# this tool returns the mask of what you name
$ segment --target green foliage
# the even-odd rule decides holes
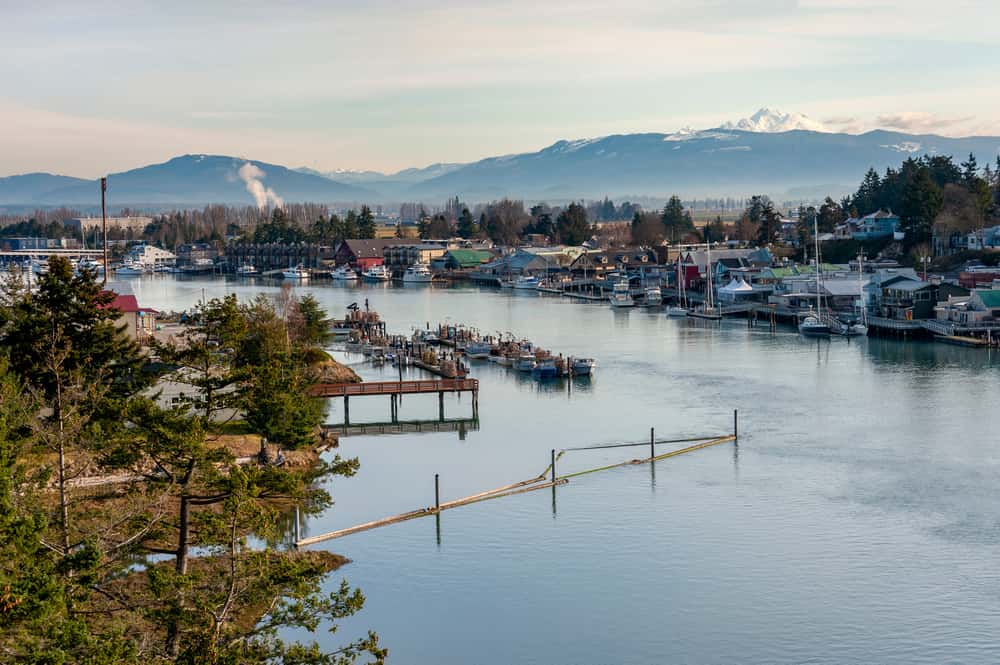
[[[306,294],[299,299],[297,303],[298,312],[301,323],[300,341],[307,346],[324,346],[334,338],[330,330],[330,319],[326,316],[326,312],[312,294]]]
[[[586,208],[582,204],[573,202],[561,212],[556,219],[555,227],[556,235],[560,243],[568,245],[579,245],[591,238],[593,234],[592,228],[588,221]]]
[[[685,209],[679,197],[675,195],[669,199],[665,205],[661,215],[661,220],[665,229],[666,237],[672,242],[676,242],[683,239],[684,235],[695,230],[693,222],[691,217]]]
[[[479,232],[478,226],[471,212],[467,207],[463,207],[457,223],[457,233],[460,237],[468,239],[474,238]]]
[[[115,295],[103,291],[92,273],[75,274],[68,260],[61,257],[52,257],[49,262],[49,272],[39,278],[37,294],[25,293],[7,308],[8,319],[0,331],[0,345],[10,359],[11,370],[23,378],[28,387],[40,390],[45,396],[51,398],[57,390],[57,377],[47,357],[56,354],[60,357],[59,372],[64,375],[78,375],[83,383],[105,382],[109,387],[109,397],[125,397],[134,394],[150,385],[154,377],[143,371],[144,361],[136,344],[124,334],[124,326],[117,326],[118,311],[110,307]]]
[[[275,208],[269,221],[258,224],[253,234],[253,243],[282,243],[287,244],[303,242],[307,240],[307,236],[304,230],[290,218],[283,208]]]
[[[357,219],[357,228],[358,238],[367,239],[375,238],[376,234],[376,226],[373,213],[367,205],[363,205]]]
[[[308,445],[316,441],[316,432],[324,417],[324,404],[318,399],[304,396],[311,383],[303,366],[296,364],[286,357],[278,357],[264,365],[255,367],[244,393],[243,407],[245,420],[251,427],[271,441],[293,448]]]

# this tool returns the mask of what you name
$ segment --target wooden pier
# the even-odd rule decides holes
[[[463,419],[459,418],[442,420],[400,420],[384,422],[362,423],[355,424],[325,425],[322,430],[343,436],[388,435],[434,432],[458,432],[462,435],[467,432],[479,431],[480,427],[479,419],[473,418]]]
[[[425,394],[437,393],[439,400],[439,422],[444,422],[444,396],[446,392],[457,393],[472,392],[472,419],[478,420],[478,403],[479,383],[477,379],[463,378],[452,379],[393,381],[366,382],[358,383],[320,383],[311,387],[310,392],[312,396],[325,398],[344,397],[344,427],[349,426],[349,397],[372,396],[389,396],[391,423],[398,423],[399,400],[402,395]]]

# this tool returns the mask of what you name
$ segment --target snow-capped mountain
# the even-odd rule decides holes
[[[793,112],[787,113],[776,109],[762,108],[748,118],[743,118],[735,122],[726,122],[721,125],[721,129],[737,130],[762,133],[777,133],[798,130],[821,132],[831,131],[824,124],[800,113]]]

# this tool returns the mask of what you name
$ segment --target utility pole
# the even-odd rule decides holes
[[[109,268],[108,257],[108,241],[107,228],[106,205],[105,196],[107,188],[107,177],[101,177],[101,197],[102,219],[103,243],[103,256],[104,268],[103,275],[104,275],[102,284],[105,285],[107,284]]]

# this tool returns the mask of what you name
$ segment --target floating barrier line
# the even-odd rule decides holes
[[[612,444],[605,444],[581,447],[575,447],[563,449],[565,451],[579,451],[642,446],[650,446],[650,440],[646,440],[641,442]],[[719,437],[711,436],[698,437],[671,439],[657,439],[652,442],[655,444],[685,443],[712,440]]]
[[[498,498],[520,494],[565,484],[572,478],[624,466],[650,463],[738,439],[734,434],[714,438],[706,437],[654,441],[654,443],[673,443],[697,441],[701,443],[647,458],[635,459],[563,475],[549,480],[548,475],[552,470],[551,462],[541,474],[532,478],[446,502],[342,529],[298,540],[294,542],[295,547],[302,547],[381,527],[431,515],[436,515],[445,510]],[[564,449],[554,456],[554,461],[559,459],[569,450],[587,450],[642,445],[651,445],[648,441],[641,444],[620,444]]]
[[[568,479],[597,472],[625,466],[643,464],[658,461],[708,447],[735,440],[736,437],[732,435],[727,435],[709,440],[701,439],[702,443],[647,458],[635,459],[563,475],[556,479]],[[650,445],[647,441],[644,445]]]

